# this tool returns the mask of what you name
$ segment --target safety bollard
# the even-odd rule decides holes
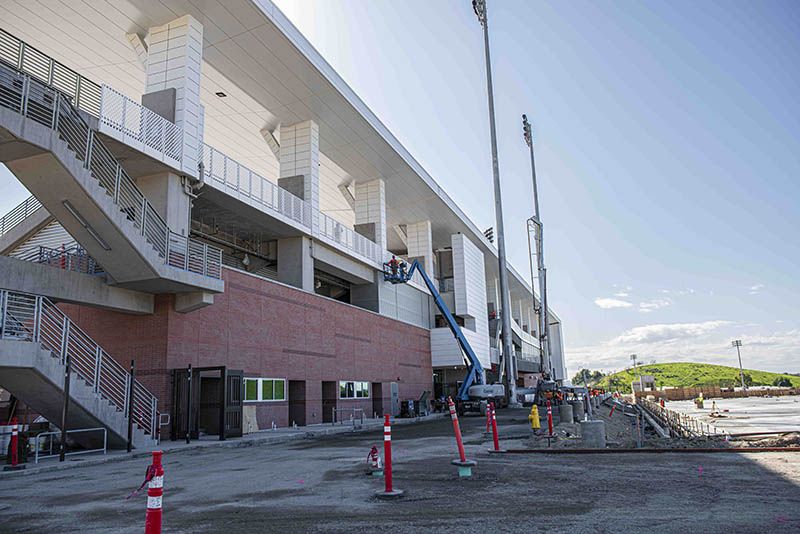
[[[486,413],[487,417],[486,422],[486,434],[488,435],[491,431],[491,419],[492,413],[493,403],[489,403],[487,404]]]
[[[384,465],[385,487],[384,491],[380,491],[376,492],[376,497],[384,499],[392,499],[402,497],[404,492],[393,488],[392,483],[391,445],[391,432],[390,417],[387,413],[384,423]]]
[[[471,476],[471,467],[476,465],[477,462],[466,458],[459,424],[455,406],[451,397],[448,397],[449,409],[455,432],[459,454],[459,459],[454,460],[450,463],[459,467],[459,477],[467,477]]]
[[[547,416],[548,420],[549,436],[553,437],[553,430],[552,411],[551,402],[547,400]]]
[[[19,451],[18,434],[18,422],[16,417],[13,417],[11,421],[12,426],[11,445],[11,449],[10,456],[11,464],[4,466],[4,471],[12,471],[26,469],[24,464],[19,465],[18,449]]]
[[[491,453],[501,453],[506,451],[500,449],[499,444],[499,439],[497,427],[495,407],[492,402],[491,408],[492,424],[492,428],[494,449],[488,451]]]
[[[162,518],[163,474],[162,457],[163,451],[152,451],[152,469],[153,477],[149,480],[145,529],[145,534],[161,534]]]

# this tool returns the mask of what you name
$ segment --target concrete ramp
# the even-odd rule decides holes
[[[103,427],[108,430],[108,447],[124,447],[127,441],[128,407],[132,396],[133,402],[133,444],[138,447],[154,446],[158,416],[157,399],[136,380],[131,392],[129,373],[47,299],[43,297],[4,290],[0,290],[0,385],[25,402],[55,425],[60,426],[67,361],[70,367],[70,407],[68,411],[67,429]],[[92,441],[87,445],[96,446],[102,435],[98,433],[84,438]]]

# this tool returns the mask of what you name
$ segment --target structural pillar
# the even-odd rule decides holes
[[[319,236],[319,127],[314,121],[311,120],[287,126],[280,126],[280,164],[278,185],[289,192],[305,201],[307,211],[304,215],[304,223],[310,227],[312,236]]]
[[[355,231],[373,241],[378,245],[381,252],[386,250],[386,221],[385,188],[383,179],[377,179],[372,181],[355,184]]]
[[[407,247],[409,262],[415,259],[419,259],[429,277],[436,277],[437,273],[435,272],[434,265],[432,243],[431,224],[429,220],[407,224]]]
[[[183,130],[182,170],[192,176],[197,176],[198,164],[201,155],[202,131],[202,113],[200,101],[200,85],[203,54],[203,25],[188,14],[162,26],[149,28],[149,46],[147,52],[145,94],[142,99],[142,104],[162,116],[173,122]]]
[[[279,239],[277,243],[277,268],[279,281],[309,292],[314,292],[314,271],[311,239],[305,236]]]

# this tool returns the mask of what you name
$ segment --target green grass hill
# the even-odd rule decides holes
[[[643,365],[638,366],[640,374],[652,374],[655,378],[655,384],[658,389],[663,386],[674,387],[705,387],[718,386],[722,387],[739,386],[741,382],[738,368],[718,365],[698,363],[661,363],[657,364]],[[793,386],[800,387],[800,376],[745,369],[745,383],[749,386],[771,386],[777,378],[788,378]],[[630,383],[635,380],[634,369],[627,369],[602,378],[597,384],[612,390],[616,389],[626,392],[630,392]]]

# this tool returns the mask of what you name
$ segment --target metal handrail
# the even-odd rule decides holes
[[[361,408],[338,408],[334,406],[332,409],[332,425],[336,425],[336,416],[337,412],[352,412],[351,418],[350,420],[355,427],[356,412],[361,412],[361,424],[363,425],[365,421],[366,417],[365,411]],[[345,422],[343,418],[340,422],[341,422],[342,426]]]
[[[0,106],[10,109],[56,131],[112,199],[167,265],[221,280],[221,264],[222,250],[171,231],[162,218],[113,155],[79,114],[67,95],[6,63],[0,57]]]
[[[36,343],[65,365],[69,356],[71,371],[98,395],[107,400],[128,418],[129,399],[133,394],[133,422],[145,432],[155,438],[157,422],[157,398],[136,380],[132,393],[129,388],[129,372],[99,346],[96,342],[76,325],[48,299],[42,296],[0,289],[0,338]]]
[[[358,233],[353,229],[336,220],[324,213],[320,212],[319,228],[320,234],[347,249],[376,263],[382,263],[382,255],[379,246],[373,241]],[[419,281],[423,285],[425,284],[420,279]]]
[[[218,150],[203,142],[202,147],[202,158],[205,176],[207,183],[218,183],[249,198],[265,207],[275,211],[307,227],[311,227],[311,214],[309,203],[280,187]]]
[[[102,451],[104,455],[107,453],[107,429],[102,427],[97,427],[93,428],[66,430],[67,435],[74,433],[97,431],[103,431],[103,446],[102,448],[68,452],[64,455],[72,455],[83,454]],[[43,432],[36,435],[34,441],[34,463],[38,463],[39,459],[51,457],[60,455],[57,453],[53,453],[53,438],[50,439],[50,450],[48,455],[40,455],[39,452],[40,449],[39,444],[41,436],[56,436],[61,434],[60,430],[59,432]]]
[[[107,85],[103,84],[99,119],[101,132],[108,134],[131,146],[179,169],[181,168],[183,153],[183,131],[180,127]]]
[[[19,259],[32,262],[46,265],[64,270],[89,274],[99,274],[104,272],[102,267],[81,247],[77,246],[71,247],[67,249],[63,248],[59,249],[39,245],[38,249],[33,249]]]
[[[0,236],[4,235],[17,225],[23,221],[42,206],[41,204],[35,196],[31,196],[13,208],[0,219]]]
[[[4,30],[0,28],[0,59],[10,64],[20,71],[30,75],[53,87],[70,98],[77,108],[96,117],[100,116],[101,86],[84,77]]]

